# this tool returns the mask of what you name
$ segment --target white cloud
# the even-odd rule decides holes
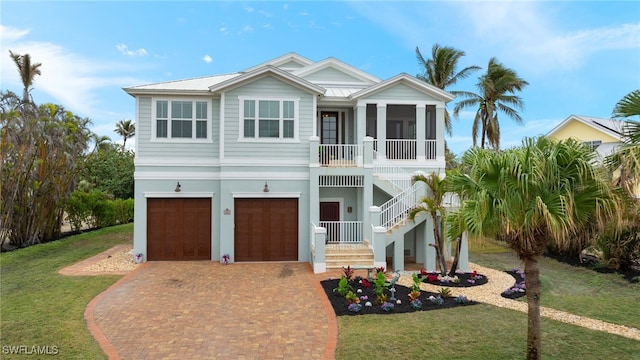
[[[116,47],[120,53],[121,53],[128,56],[143,56],[147,55],[147,51],[143,48],[142,48],[135,50],[129,50],[126,44],[117,44]]]
[[[248,25],[244,25],[241,30],[240,33],[252,32],[254,30],[252,26]]]
[[[592,54],[605,50],[640,48],[640,23],[573,30],[562,30],[566,19],[554,20],[552,12],[547,9],[549,2],[492,2],[490,7],[480,3],[461,3],[458,9],[472,29],[470,33],[485,46],[498,47],[509,50],[499,56],[508,66],[539,73],[544,73],[552,70],[563,71],[580,68]]]
[[[202,59],[203,61],[207,63],[211,63],[213,60],[209,55],[205,55]]]
[[[249,12],[250,13],[254,11],[255,9],[252,7],[248,6],[244,6],[245,11]]]
[[[80,56],[54,43],[27,40],[28,31],[21,29],[2,27],[0,35],[0,50],[1,54],[7,54],[9,50],[19,54],[30,54],[32,61],[41,63],[41,75],[36,77],[33,86],[36,91],[44,93],[69,110],[82,116],[88,116],[95,119],[96,115],[109,113],[108,104],[101,104],[101,100],[97,94],[99,88],[112,87],[119,87],[142,82],[141,80],[117,75],[120,71],[130,68],[128,64],[118,63],[111,63],[98,59],[92,59]],[[0,56],[0,62],[1,76],[3,89],[22,90],[22,84],[14,65],[8,56]]]
[[[218,30],[224,34],[224,35],[228,35],[228,33],[227,28],[223,26],[224,27],[222,27]]]

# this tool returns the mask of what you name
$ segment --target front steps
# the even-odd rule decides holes
[[[340,269],[348,266],[352,266],[374,267],[374,258],[372,249],[368,246],[364,244],[327,244],[325,248],[326,264],[326,269]]]

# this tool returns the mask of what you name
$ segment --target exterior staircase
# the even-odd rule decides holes
[[[374,267],[374,258],[372,250],[368,244],[360,244],[327,244],[325,248],[326,265],[327,269],[339,269],[347,266],[358,267]]]

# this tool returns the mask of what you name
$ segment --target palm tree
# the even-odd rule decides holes
[[[517,124],[522,124],[522,119],[516,110],[524,109],[524,101],[519,97],[513,94],[517,91],[521,91],[528,83],[517,75],[515,71],[506,67],[495,58],[490,58],[486,73],[480,77],[477,85],[480,93],[462,92],[457,93],[466,98],[455,105],[454,116],[458,117],[460,111],[468,107],[477,107],[477,109],[472,128],[473,146],[476,146],[478,131],[481,130],[481,148],[485,148],[485,144],[499,150],[500,140],[500,130],[498,118],[498,113],[502,112],[514,120]]]
[[[612,116],[622,120],[622,138],[623,144],[617,152],[605,160],[611,170],[620,169],[620,176],[618,179],[618,184],[629,191],[632,195],[634,192],[634,187],[640,184],[640,122],[628,119],[640,115],[640,88],[628,94],[619,101],[614,108]]]
[[[135,134],[135,122],[134,124],[132,120],[121,120],[116,124],[116,128],[114,131],[123,137],[123,148],[125,148],[126,143],[127,139],[133,137]]]
[[[449,177],[453,190],[460,195],[462,201],[460,209],[447,217],[446,221],[450,228],[450,239],[460,236],[466,231],[472,236],[502,236],[524,263],[528,316],[527,359],[541,359],[540,303],[541,289],[538,260],[550,243],[559,249],[570,247],[577,231],[586,223],[605,224],[622,224],[622,219],[618,212],[618,197],[610,183],[593,165],[594,154],[590,149],[574,139],[555,141],[545,137],[535,139],[525,138],[522,146],[503,151],[474,148],[466,152],[463,157],[463,165],[468,171],[468,175],[456,170]]]
[[[32,64],[31,59],[29,54],[22,55],[16,54],[9,50],[10,56],[18,68],[24,88],[23,93],[23,102],[29,102],[29,89],[32,85],[36,75],[41,75],[40,66],[43,64],[37,63]]]
[[[412,182],[422,182],[426,184],[429,191],[428,195],[421,199],[418,206],[411,210],[409,217],[412,221],[420,213],[425,212],[429,214],[432,220],[433,225],[434,241],[433,247],[435,248],[437,261],[442,276],[447,275],[447,269],[446,260],[444,254],[444,246],[443,219],[445,212],[443,204],[443,198],[445,194],[445,177],[441,178],[437,173],[432,173],[428,176],[421,174],[417,174],[412,177]]]
[[[444,90],[450,86],[455,85],[458,80],[468,77],[472,72],[480,69],[480,66],[469,66],[457,72],[458,61],[466,53],[452,47],[444,46],[435,43],[432,48],[431,59],[425,60],[418,47],[416,47],[416,55],[419,65],[424,68],[424,73],[416,76],[417,78],[438,88]],[[445,109],[445,129],[450,136],[452,132],[452,127],[449,113]],[[450,91],[451,94],[456,95],[460,93],[457,91]]]

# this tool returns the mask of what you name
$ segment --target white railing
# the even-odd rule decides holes
[[[437,140],[425,140],[425,158],[428,160],[435,160],[437,156]]]
[[[411,180],[412,176],[403,169],[374,152],[374,156],[377,160],[374,164],[374,173],[381,178],[388,181],[401,190],[405,190],[411,187]]]
[[[411,210],[418,202],[423,193],[424,184],[420,182],[414,184],[409,188],[380,206],[381,210],[381,226],[382,226],[388,229],[392,228],[406,218],[409,214]]]
[[[394,139],[392,140],[386,140],[386,158],[394,160],[414,160],[417,158],[416,145],[417,141],[414,139]]]
[[[320,221],[320,226],[326,228],[327,232],[326,242],[330,244],[345,243],[362,243],[363,239],[363,221]]]
[[[319,161],[322,166],[341,167],[352,167],[361,166],[362,158],[362,146],[358,145],[346,144],[333,145],[321,144],[319,147]]]

